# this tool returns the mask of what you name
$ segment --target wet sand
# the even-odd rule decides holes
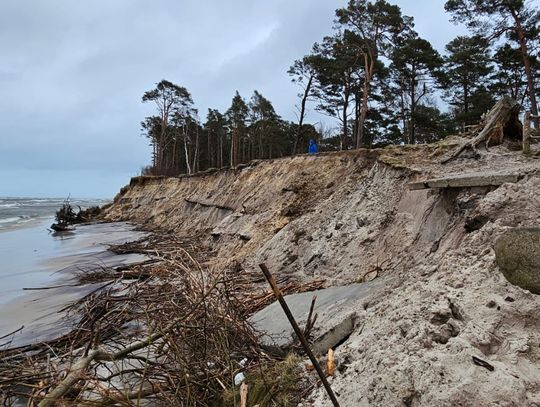
[[[70,326],[61,310],[68,304],[97,289],[106,283],[77,285],[76,273],[91,271],[103,267],[115,267],[145,260],[145,256],[133,254],[116,255],[107,250],[108,244],[118,244],[139,239],[145,233],[134,231],[131,225],[124,223],[115,223],[78,226],[75,231],[61,234],[49,234],[46,229],[51,222],[47,221],[30,228],[14,230],[0,234],[0,338],[18,329],[15,334],[0,339],[0,347],[14,347],[51,339],[69,331]]]

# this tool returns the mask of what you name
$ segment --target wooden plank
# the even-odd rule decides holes
[[[487,186],[499,186],[505,183],[516,183],[521,179],[522,175],[518,173],[498,174],[500,173],[470,173],[472,174],[455,175],[457,176],[431,179],[415,182],[408,184],[409,190],[433,189],[450,188],[482,187]]]

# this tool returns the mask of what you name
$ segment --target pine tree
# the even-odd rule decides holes
[[[459,36],[446,45],[447,56],[445,57],[444,70],[442,77],[442,86],[445,92],[445,98],[453,108],[456,121],[463,126],[476,123],[480,120],[480,116],[493,105],[492,97],[484,98],[478,96],[485,95],[489,83],[490,74],[493,70],[487,42],[485,38],[478,36],[469,37],[465,36]]]
[[[247,124],[246,121],[248,116],[249,110],[247,105],[243,98],[242,98],[237,90],[236,93],[232,100],[231,106],[225,114],[231,136],[230,164],[232,168],[240,163],[239,149],[240,145],[240,140],[246,133]]]
[[[535,68],[531,61],[531,45],[538,42],[540,31],[540,9],[534,6],[534,2],[527,3],[523,0],[448,0],[445,5],[445,9],[453,14],[453,21],[457,23],[464,23],[478,35],[482,35],[491,40],[497,39],[504,35],[509,39],[516,42],[520,49],[522,62],[526,73],[531,110],[534,115],[538,115],[538,108],[535,78]],[[534,123],[538,128],[538,120]]]
[[[404,141],[409,144],[416,144],[417,109],[421,104],[422,100],[431,94],[434,89],[434,78],[437,72],[442,67],[442,58],[427,40],[421,38],[413,32],[400,42],[399,46],[394,49],[391,55],[391,69],[394,79],[399,84],[403,129],[406,136]]]
[[[355,38],[354,44],[358,55],[363,66],[362,87],[362,98],[360,106],[360,112],[357,125],[356,147],[369,146],[369,143],[365,136],[365,123],[368,112],[368,105],[372,91],[372,85],[379,57],[389,55],[399,36],[412,27],[412,18],[403,16],[399,7],[388,3],[383,0],[372,1],[364,0],[350,0],[347,7],[336,10],[337,22],[351,33],[350,38]]]

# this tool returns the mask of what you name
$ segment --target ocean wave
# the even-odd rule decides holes
[[[24,199],[23,201],[30,203],[62,203],[66,201],[64,199],[46,198],[37,198],[35,199]]]
[[[17,207],[21,206],[21,204],[17,202],[18,203],[0,203],[0,208],[10,208]]]
[[[56,202],[59,200],[43,199],[26,199],[23,201],[33,203],[49,202],[53,201]]]
[[[24,200],[26,201],[21,201],[22,204],[26,206],[34,206],[38,207],[47,206],[59,206],[59,207],[63,205],[64,201],[60,200]]]
[[[11,217],[0,219],[0,224],[14,223],[27,221],[30,218],[28,217],[19,216],[15,217]]]
[[[2,232],[21,228],[31,224],[36,221],[47,218],[42,216],[20,216],[14,217],[0,218],[0,231]]]

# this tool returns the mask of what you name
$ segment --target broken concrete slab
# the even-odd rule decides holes
[[[313,296],[317,297],[313,314],[318,314],[313,333],[312,349],[315,354],[323,355],[330,348],[339,344],[350,335],[358,322],[359,311],[363,310],[362,304],[372,295],[387,285],[381,279],[366,283],[335,287],[305,293],[289,295],[284,298],[301,329],[305,328]],[[279,303],[276,301],[251,317],[250,321],[258,331],[263,334],[260,341],[264,349],[277,354],[284,354],[295,344],[295,334]]]
[[[516,183],[525,175],[518,173],[481,172],[476,172],[474,173],[470,173],[432,179],[410,183],[408,184],[409,190],[417,190],[435,188],[459,188],[474,187],[499,186],[505,183]]]

